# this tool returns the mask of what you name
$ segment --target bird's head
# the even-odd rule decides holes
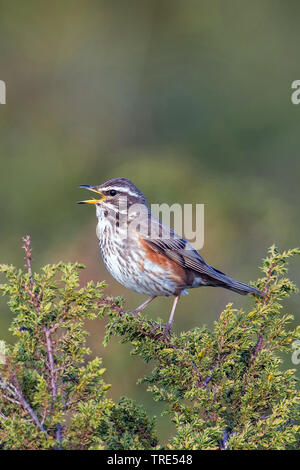
[[[146,205],[146,199],[142,192],[129,180],[125,178],[116,178],[99,185],[80,185],[79,187],[89,190],[100,196],[100,197],[93,199],[79,201],[78,204],[92,204],[96,205],[97,214],[103,211],[110,211],[117,212],[122,207],[127,209],[136,204]]]

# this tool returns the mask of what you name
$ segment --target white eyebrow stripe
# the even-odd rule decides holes
[[[122,192],[126,194],[134,196],[139,195],[135,192],[133,192],[128,188],[113,186],[108,186],[106,187],[102,187],[103,191],[107,191],[114,190]],[[101,188],[100,191],[101,193]]]

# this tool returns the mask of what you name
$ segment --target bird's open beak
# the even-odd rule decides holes
[[[85,200],[77,202],[79,204],[97,204],[105,200],[106,198],[104,194],[97,190],[95,186],[87,185],[80,185],[79,188],[82,188],[87,189],[96,193],[100,195],[101,197],[101,199],[95,199]]]

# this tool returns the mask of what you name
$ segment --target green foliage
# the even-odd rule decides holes
[[[122,397],[112,410],[110,418],[111,426],[107,426],[107,433],[105,436],[105,441],[108,449],[121,450],[145,450],[153,448],[158,444],[156,436],[154,432],[155,419],[150,420],[141,406],[136,406],[133,401],[125,397]]]
[[[84,267],[78,263],[72,264],[60,264],[43,267],[40,274],[32,273],[31,262],[30,239],[26,237],[25,244],[27,268],[25,272],[12,266],[0,265],[0,272],[6,275],[7,283],[0,285],[0,290],[9,297],[9,307],[15,315],[10,331],[17,339],[12,346],[6,346],[5,363],[0,368],[0,446],[5,449],[88,449],[121,448],[127,443],[134,448],[147,448],[156,443],[153,433],[153,422],[146,419],[145,413],[128,400],[122,400],[117,405],[105,396],[111,385],[106,385],[103,379],[104,369],[99,358],[87,361],[86,357],[90,352],[85,343],[87,332],[84,328],[84,320],[101,317],[103,310],[101,300],[104,284],[90,282],[84,287],[79,287],[79,270]],[[128,422],[130,426],[125,432]]]
[[[137,317],[123,313],[122,300],[103,297],[104,284],[91,282],[80,288],[79,275],[82,265],[60,263],[42,268],[40,274],[32,273],[30,239],[25,238],[26,270],[20,270],[12,266],[0,265],[0,272],[6,276],[6,282],[0,285],[0,291],[9,297],[9,307],[15,315],[10,330],[16,339],[13,345],[6,345],[6,361],[0,367],[0,444],[3,449],[157,449],[165,447],[170,449],[284,449],[297,447],[297,424],[299,397],[293,370],[283,370],[279,353],[291,353],[292,342],[300,337],[300,330],[287,330],[293,317],[283,312],[281,301],[297,290],[294,284],[286,278],[287,262],[292,255],[299,254],[299,249],[281,253],[273,246],[263,264],[263,276],[255,285],[266,293],[265,298],[255,298],[255,305],[250,312],[234,309],[230,303],[221,314],[212,331],[204,327],[168,336],[159,324],[147,320],[141,314]],[[132,354],[138,355],[146,362],[152,361],[154,367],[150,375],[141,379],[156,400],[166,403],[165,412],[176,425],[176,433],[165,445],[159,444],[155,434],[155,420],[148,418],[144,410],[124,396],[117,404],[106,396],[110,386],[103,381],[105,371],[99,358],[88,360],[89,350],[85,345],[87,333],[83,322],[103,317],[104,312],[109,317],[105,345],[113,334],[120,336],[122,342],[130,342],[133,346]]]
[[[263,264],[264,277],[256,282],[256,286],[265,292],[266,298],[255,298],[255,307],[249,312],[234,309],[230,303],[221,314],[212,331],[204,327],[167,337],[162,330],[153,329],[154,325],[141,317],[135,318],[130,315],[120,316],[114,312],[108,313],[111,318],[106,339],[113,333],[121,336],[123,342],[130,342],[134,347],[132,354],[141,356],[145,362],[154,361],[155,366],[150,376],[145,377],[139,382],[146,383],[154,398],[167,404],[166,411],[176,426],[177,434],[169,440],[167,447],[173,449],[284,449],[296,446],[297,424],[299,397],[295,387],[296,381],[293,370],[283,370],[279,367],[282,361],[277,354],[291,351],[291,343],[300,336],[300,328],[290,331],[286,328],[293,317],[282,312],[281,301],[297,290],[294,284],[285,277],[288,259],[300,251],[296,249],[281,253],[273,246]]]

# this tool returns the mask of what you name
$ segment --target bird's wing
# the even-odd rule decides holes
[[[199,274],[202,278],[205,284],[215,286],[220,286],[226,288],[243,295],[251,293],[264,297],[264,293],[253,287],[247,285],[227,276],[227,275],[207,264],[197,251],[193,248],[189,242],[178,235],[172,230],[162,224],[159,220],[151,217],[151,233],[142,237],[143,242],[151,249],[155,252],[163,255],[172,260],[184,268],[189,269]]]
[[[185,268],[192,269],[200,274],[208,276],[219,281],[224,282],[224,274],[208,265],[196,250],[194,250],[190,244],[186,240],[182,238],[158,239],[144,238],[144,240],[153,251],[164,255]]]

